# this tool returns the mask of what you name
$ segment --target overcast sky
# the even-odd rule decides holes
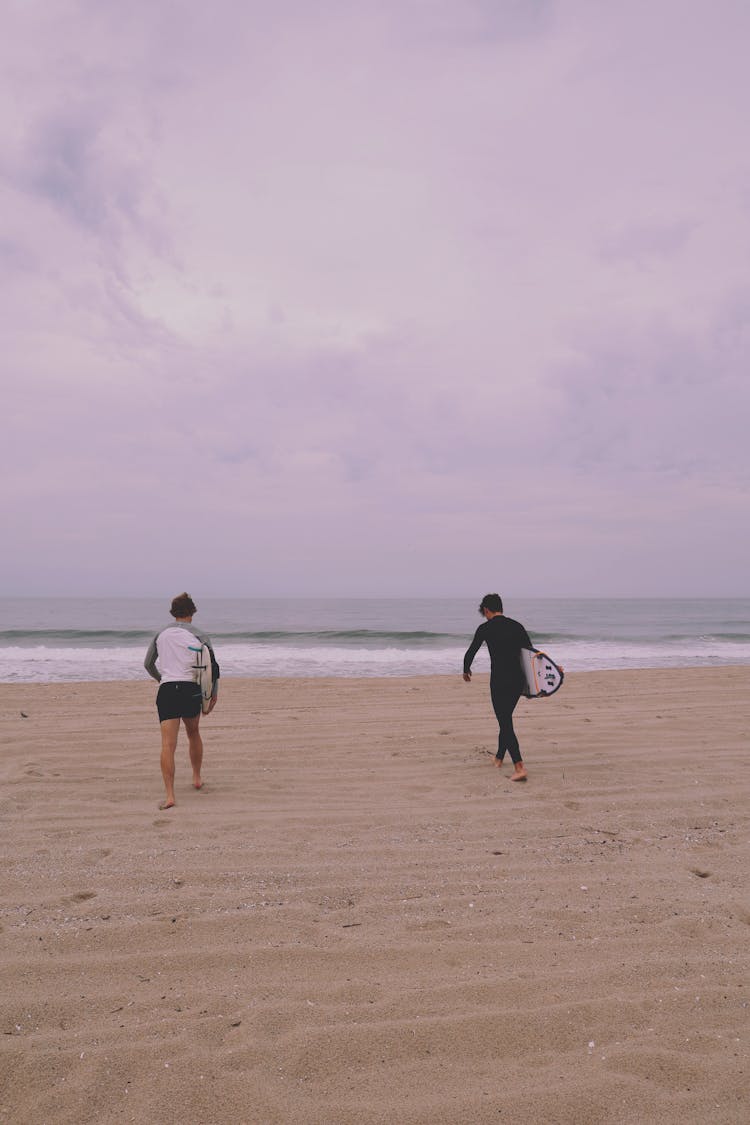
[[[744,0],[246,0],[5,0],[0,55],[0,285],[2,289],[2,586],[8,594],[231,594],[453,595],[747,595],[750,551],[750,66],[750,8]]]

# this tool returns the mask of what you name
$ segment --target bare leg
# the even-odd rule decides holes
[[[161,769],[166,792],[165,800],[160,804],[160,809],[168,809],[175,805],[174,783],[175,771],[175,754],[180,722],[179,718],[163,720],[160,725],[162,746],[161,753]]]
[[[199,790],[202,786],[201,770],[203,757],[203,744],[199,729],[200,715],[193,718],[183,718],[188,737],[190,760],[193,772],[193,787]]]

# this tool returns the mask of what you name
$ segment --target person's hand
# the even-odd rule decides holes
[[[217,696],[212,696],[207,710],[205,714],[210,714],[216,705],[217,701]]]
[[[464,681],[468,683],[471,682],[472,675],[471,672],[465,672],[464,671],[463,676]]]

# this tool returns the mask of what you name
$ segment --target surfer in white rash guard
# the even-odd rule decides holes
[[[202,706],[201,688],[194,678],[196,643],[208,645],[213,673],[213,686],[211,699],[206,713],[210,713],[217,701],[219,670],[209,639],[192,626],[192,618],[197,611],[194,603],[186,592],[173,598],[170,611],[176,622],[156,635],[148,649],[144,663],[146,670],[160,685],[156,701],[161,731],[161,769],[167,796],[159,807],[164,810],[174,806],[175,755],[180,723],[184,723],[188,738],[190,760],[193,773],[192,783],[195,790],[202,787],[201,769],[203,756],[203,745],[199,728]]]

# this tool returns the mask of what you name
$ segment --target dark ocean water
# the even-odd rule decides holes
[[[211,636],[225,676],[390,676],[456,673],[474,630],[481,622],[474,599],[203,599],[194,623]],[[536,646],[544,649],[568,671],[627,668],[709,666],[750,663],[750,599],[507,599],[505,613],[524,622]],[[149,640],[170,621],[163,599],[0,599],[0,681],[46,682],[138,679],[145,675],[142,664]],[[480,672],[489,666],[483,649],[473,665]]]

